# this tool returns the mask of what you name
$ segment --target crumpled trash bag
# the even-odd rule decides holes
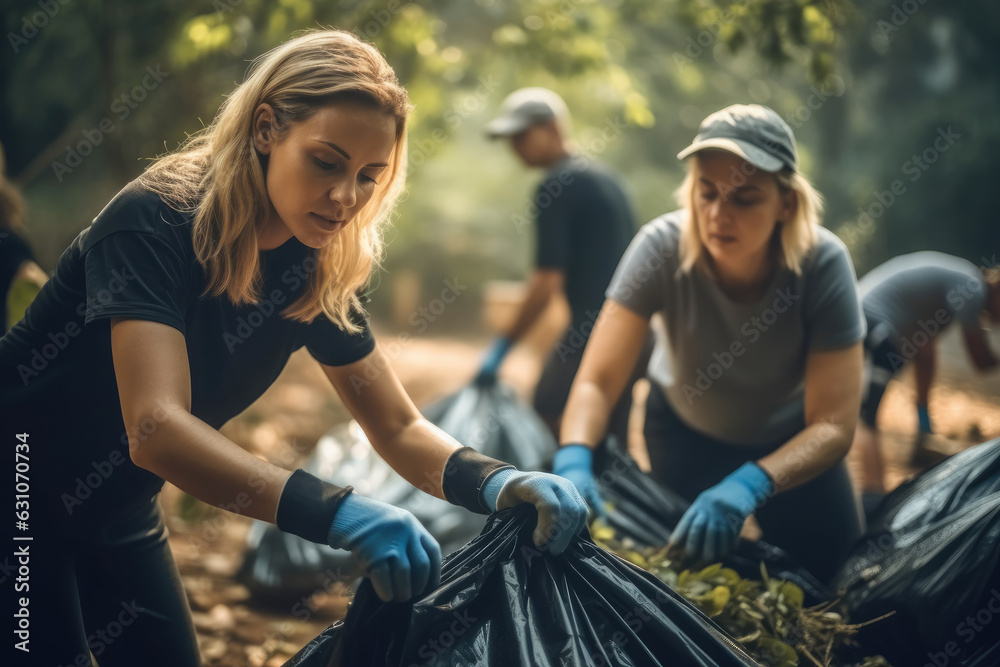
[[[415,487],[393,470],[374,450],[357,422],[352,421],[335,428],[321,439],[303,468],[320,478],[341,486],[352,485],[359,494],[401,507],[413,513],[438,541],[444,554],[457,549],[479,534],[486,518],[433,496]],[[272,524],[256,521],[250,529],[243,563],[237,575],[256,598],[283,606],[317,592],[331,590],[335,582],[348,584],[365,573],[349,551],[333,549],[282,531]]]
[[[687,501],[643,472],[635,461],[619,444],[614,436],[610,436],[596,449],[593,464],[595,477],[603,497],[610,505],[606,522],[618,536],[628,538],[638,547],[662,547],[667,543],[673,530],[689,505]],[[831,591],[784,550],[763,541],[739,540],[735,547],[721,562],[744,578],[761,579],[760,564],[765,563],[769,576],[795,583],[803,590],[807,607],[831,600]]]
[[[481,384],[475,382],[422,410],[424,416],[459,442],[484,454],[512,464],[523,470],[540,470],[549,467],[557,445],[547,425],[532,408],[518,397],[512,388],[502,383]]]
[[[862,629],[859,640],[868,650],[880,652],[894,665],[1000,665],[1000,464],[1000,439],[976,445],[935,465],[890,493],[877,509],[873,521],[834,580],[836,588],[844,591],[853,622],[862,622],[894,611],[895,615]]]
[[[423,492],[396,473],[374,450],[357,422],[352,421],[334,429],[320,440],[303,468],[314,475],[339,486],[353,485],[357,493],[410,511],[433,534],[445,555],[466,544],[481,532],[487,518]],[[465,445],[526,470],[538,469],[553,456],[556,444],[545,423],[509,387],[502,385],[482,386],[473,384],[425,409],[424,416]],[[281,531],[271,524],[257,521],[250,529],[243,563],[237,575],[257,599],[277,605],[289,605],[317,592],[330,591],[336,582],[348,584],[365,573],[349,552],[314,543]]]
[[[367,579],[359,590],[345,619],[328,628],[287,662],[285,667],[396,666],[474,667],[623,666],[746,667],[759,665],[713,622],[660,581],[581,536],[558,558],[539,552],[531,540],[537,514],[532,506],[524,504],[492,515],[482,535],[444,560],[441,586],[415,603],[381,603]]]

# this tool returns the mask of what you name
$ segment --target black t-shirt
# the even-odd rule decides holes
[[[17,234],[0,228],[0,335],[7,330],[8,325],[7,318],[7,298],[15,276],[20,267],[25,261],[34,260],[34,256],[26,241]]]
[[[309,275],[316,268],[315,251],[293,237],[280,247],[260,253],[263,281],[260,303],[235,307],[226,296],[203,296],[206,276],[193,251],[190,216],[174,210],[135,181],[122,190],[64,252],[53,275],[19,322],[0,341],[0,437],[10,441],[14,433],[29,432],[37,488],[44,487],[45,498],[33,499],[69,513],[91,507],[110,507],[132,499],[148,498],[160,488],[163,480],[131,464],[110,347],[110,317],[150,320],[172,326],[185,335],[190,368],[192,413],[216,429],[259,397],[277,377],[292,352],[303,346],[321,363],[334,366],[355,362],[370,353],[375,344],[363,312],[354,317],[364,331],[351,336],[321,315],[309,325],[281,318],[279,312],[298,298],[307,287]]]
[[[536,266],[541,269],[561,269],[565,274],[565,291],[572,314],[572,326],[579,328],[585,322],[593,323],[604,301],[604,293],[623,254],[635,233],[634,216],[629,200],[615,176],[607,168],[581,156],[571,156],[549,171],[540,184],[535,194],[537,242]]]

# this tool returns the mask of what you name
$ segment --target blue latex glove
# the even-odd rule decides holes
[[[411,513],[391,505],[351,493],[342,502],[333,518],[328,537],[329,546],[349,550],[362,565],[372,581],[375,591],[383,601],[405,601],[437,586],[440,578],[441,556],[440,547],[432,536]]]
[[[498,337],[492,342],[485,355],[479,372],[475,381],[479,384],[495,384],[498,372],[501,365],[512,345],[510,340],[505,337]]]
[[[504,469],[489,477],[481,492],[484,503],[492,512],[515,506],[523,502],[533,504],[538,514],[538,521],[533,536],[534,545],[555,555],[560,555],[586,525],[587,505],[574,486],[567,480],[552,474]]]
[[[669,545],[681,545],[688,556],[707,563],[714,563],[730,551],[747,517],[763,505],[774,492],[774,484],[766,472],[754,462],[747,462],[716,485],[702,492],[684,514],[671,536]]]
[[[917,409],[919,428],[921,432],[929,434],[933,432],[928,412],[927,406],[922,406],[918,405]]]
[[[553,473],[572,481],[593,512],[600,518],[606,518],[607,514],[604,501],[600,494],[592,469],[593,450],[585,445],[581,444],[569,444],[560,447],[557,451],[553,460]]]

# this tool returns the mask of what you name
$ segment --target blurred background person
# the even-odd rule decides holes
[[[646,410],[645,433],[653,477],[691,502],[670,539],[698,561],[715,562],[732,547],[747,516],[755,514],[767,541],[787,551],[822,581],[831,578],[861,531],[860,513],[844,460],[850,446],[860,403],[864,329],[851,258],[841,240],[819,225],[823,200],[799,171],[795,139],[789,126],[771,109],[757,105],[733,105],[705,118],[693,143],[677,156],[688,160],[689,174],[677,192],[683,207],[645,224],[627,251],[609,287],[606,301],[566,407],[557,462],[565,450],[585,461],[605,430],[609,411],[623,387],[651,317],[656,317],[656,343],[648,371],[652,387]],[[574,481],[591,503],[602,503],[590,465],[555,468]]]
[[[48,279],[47,275],[36,262],[30,246],[22,235],[24,231],[25,203],[19,190],[7,177],[3,147],[0,143],[0,298],[0,336],[21,318],[28,305]]]
[[[928,410],[929,394],[936,373],[937,339],[954,321],[960,323],[965,348],[975,369],[981,371],[997,368],[998,360],[981,325],[986,321],[1000,322],[1000,272],[995,266],[983,271],[969,261],[939,252],[925,251],[895,257],[867,273],[858,283],[868,330],[865,345],[866,361],[865,372],[866,386],[854,445],[863,463],[861,485],[866,510],[871,510],[884,493],[884,472],[877,438],[876,415],[888,382],[912,360],[916,387],[916,410],[919,434],[929,434],[934,432]]]
[[[491,139],[507,139],[524,166],[546,170],[534,194],[536,244],[534,269],[527,281],[527,293],[512,326],[494,341],[485,356],[477,381],[493,382],[509,350],[529,331],[555,297],[564,295],[571,311],[570,326],[547,358],[535,389],[534,407],[557,436],[560,420],[584,349],[603,302],[604,292],[618,263],[635,232],[633,208],[616,172],[577,151],[571,137],[571,117],[562,97],[547,88],[532,87],[515,90],[501,104],[498,115],[485,127]],[[627,445],[628,419],[631,407],[631,387],[642,371],[637,363],[630,384],[612,410],[610,431]]]

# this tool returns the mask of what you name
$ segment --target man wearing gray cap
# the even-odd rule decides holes
[[[528,281],[528,294],[511,328],[495,340],[486,354],[478,381],[492,383],[509,348],[529,330],[555,295],[564,292],[571,311],[571,325],[547,361],[536,388],[534,405],[555,433],[591,329],[603,303],[604,293],[617,264],[635,231],[632,207],[616,176],[609,169],[577,153],[570,138],[570,115],[564,101],[550,89],[534,87],[516,90],[502,102],[498,115],[486,127],[489,138],[507,139],[524,165],[547,170],[535,193],[536,266]],[[625,442],[632,392],[625,392],[612,411],[610,431]]]
[[[626,252],[607,291],[603,314],[594,331],[564,414],[554,471],[571,479],[591,504],[602,502],[590,464],[592,448],[600,438],[608,409],[621,391],[638,342],[652,319],[657,340],[647,369],[651,384],[644,427],[652,476],[691,502],[670,538],[696,560],[714,563],[733,547],[746,518],[754,513],[767,541],[787,551],[819,579],[830,579],[861,532],[860,513],[843,459],[850,446],[860,406],[864,324],[851,259],[842,241],[820,226],[821,198],[799,171],[793,132],[773,110],[757,105],[734,105],[706,117],[691,145],[677,156],[688,161],[688,174],[677,194],[683,208],[654,219],[642,228]]]

